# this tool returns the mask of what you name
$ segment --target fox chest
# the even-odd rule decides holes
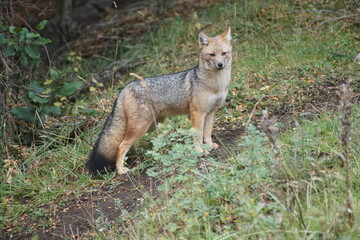
[[[221,92],[221,93],[209,95],[207,101],[207,111],[209,112],[214,111],[221,107],[225,102],[226,97],[227,93],[225,92]]]

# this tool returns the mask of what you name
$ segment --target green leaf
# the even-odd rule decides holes
[[[44,20],[40,22],[36,27],[36,29],[40,30],[44,29],[44,28],[46,25],[48,21],[46,20]]]
[[[32,91],[39,94],[43,93],[46,90],[39,81],[33,81],[30,85]]]
[[[61,113],[61,108],[58,106],[45,106],[43,109],[44,113],[47,115],[60,115]]]
[[[83,112],[88,116],[92,116],[97,115],[101,112],[100,111],[90,108],[84,108]]]
[[[50,39],[41,37],[39,37],[32,43],[36,45],[41,45],[51,43],[52,41]]]
[[[23,41],[28,38],[27,37],[28,34],[32,35],[33,34],[29,33],[28,29],[24,28],[16,28],[15,30],[16,32],[16,29],[19,29],[19,32],[18,33],[20,37],[20,41]]]
[[[8,46],[4,49],[3,54],[5,57],[11,56],[14,56],[16,53],[15,49],[13,47],[9,46]]]
[[[50,75],[51,79],[55,81],[58,80],[59,74],[57,70],[51,69],[50,71]]]
[[[10,34],[11,33],[15,33],[15,31],[16,27],[14,26],[10,26],[9,29]]]
[[[25,51],[31,58],[36,59],[40,57],[40,52],[39,54],[38,46],[36,45],[29,45],[24,47]]]
[[[27,107],[23,107],[19,106],[12,109],[11,108],[11,112],[14,116],[15,117],[21,120],[23,120],[27,122],[34,122],[35,118],[36,111],[35,107],[31,106]]]
[[[28,94],[29,98],[35,102],[43,104],[44,103],[46,103],[50,101],[50,99],[48,98],[43,98],[39,96],[35,93],[33,91],[29,91]]]
[[[29,39],[36,38],[34,37],[39,37],[40,35],[41,34],[31,32],[27,32],[25,35],[26,38]]]
[[[73,81],[75,82],[65,83],[63,86],[59,91],[59,95],[63,96],[67,96],[72,94],[82,86],[82,82],[78,81]]]
[[[0,30],[1,30],[5,31],[7,27],[6,27],[2,21],[0,19]]]
[[[0,33],[0,44],[7,44],[9,41],[10,40],[6,38],[5,35],[6,34]]]

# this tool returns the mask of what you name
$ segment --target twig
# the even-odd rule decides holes
[[[255,113],[256,109],[256,108],[265,96],[266,95],[262,95],[260,98],[255,104],[249,116],[249,118],[245,125],[245,129],[247,129],[248,126]]]
[[[117,67],[114,67],[111,73],[107,74],[103,75],[105,76],[100,77],[98,81],[100,82],[104,82],[108,80],[114,74],[128,70],[142,65],[144,64],[144,62],[140,62],[130,65],[128,65],[129,61],[128,61],[123,64]]]
[[[8,76],[13,73],[12,69],[10,68],[6,61],[3,57],[1,53],[0,56],[0,58],[2,62],[5,67],[5,72],[6,78],[10,77]]]
[[[347,15],[343,16],[328,20],[321,22],[315,29],[315,30],[319,30],[317,29],[319,28],[323,25],[331,22],[340,20],[348,18],[352,18],[357,19],[355,18],[360,18],[360,14],[350,14],[352,15]]]
[[[115,74],[115,65],[114,65],[112,70],[111,81],[111,88],[113,88],[114,84],[115,76],[116,72]],[[120,15],[119,17],[119,12],[117,11],[116,19],[117,26],[116,29],[116,36],[119,36],[119,21]],[[119,41],[116,41],[115,51],[114,58],[115,62],[117,59],[118,52],[119,46]],[[116,2],[114,0],[113,2],[114,6],[116,9],[117,10],[117,6]]]
[[[326,13],[340,15],[340,13],[336,11],[326,10],[321,9],[319,10],[316,9],[312,10],[295,10],[288,13],[289,14],[296,12],[307,12],[322,13]]]
[[[118,20],[112,20],[112,21],[101,23],[100,23],[90,26],[90,28],[99,28],[106,27],[110,25],[112,25],[118,22],[116,21]]]
[[[119,40],[122,38],[120,36],[100,36],[96,38],[101,39],[111,39],[114,40],[112,39]]]

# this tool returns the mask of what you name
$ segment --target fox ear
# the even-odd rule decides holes
[[[220,35],[228,41],[230,41],[232,39],[231,34],[231,28],[229,27]]]
[[[198,41],[200,45],[208,45],[208,37],[205,33],[201,32],[199,35]]]

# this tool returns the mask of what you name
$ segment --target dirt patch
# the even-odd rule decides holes
[[[138,208],[143,203],[143,195],[145,192],[155,196],[157,193],[156,189],[157,181],[144,173],[140,173],[135,175],[120,176],[112,180],[118,183],[107,184],[105,180],[103,185],[90,191],[77,196],[74,193],[67,201],[66,207],[57,207],[46,219],[51,225],[44,228],[31,229],[31,233],[23,233],[14,237],[10,238],[15,240],[26,239],[30,239],[36,235],[39,239],[82,239],[89,236],[89,234],[99,231],[104,227],[108,227],[112,225],[123,211],[131,212]],[[28,218],[23,221],[24,226],[37,226],[39,219],[35,220]],[[105,222],[108,226],[99,225],[100,221],[102,225]]]

